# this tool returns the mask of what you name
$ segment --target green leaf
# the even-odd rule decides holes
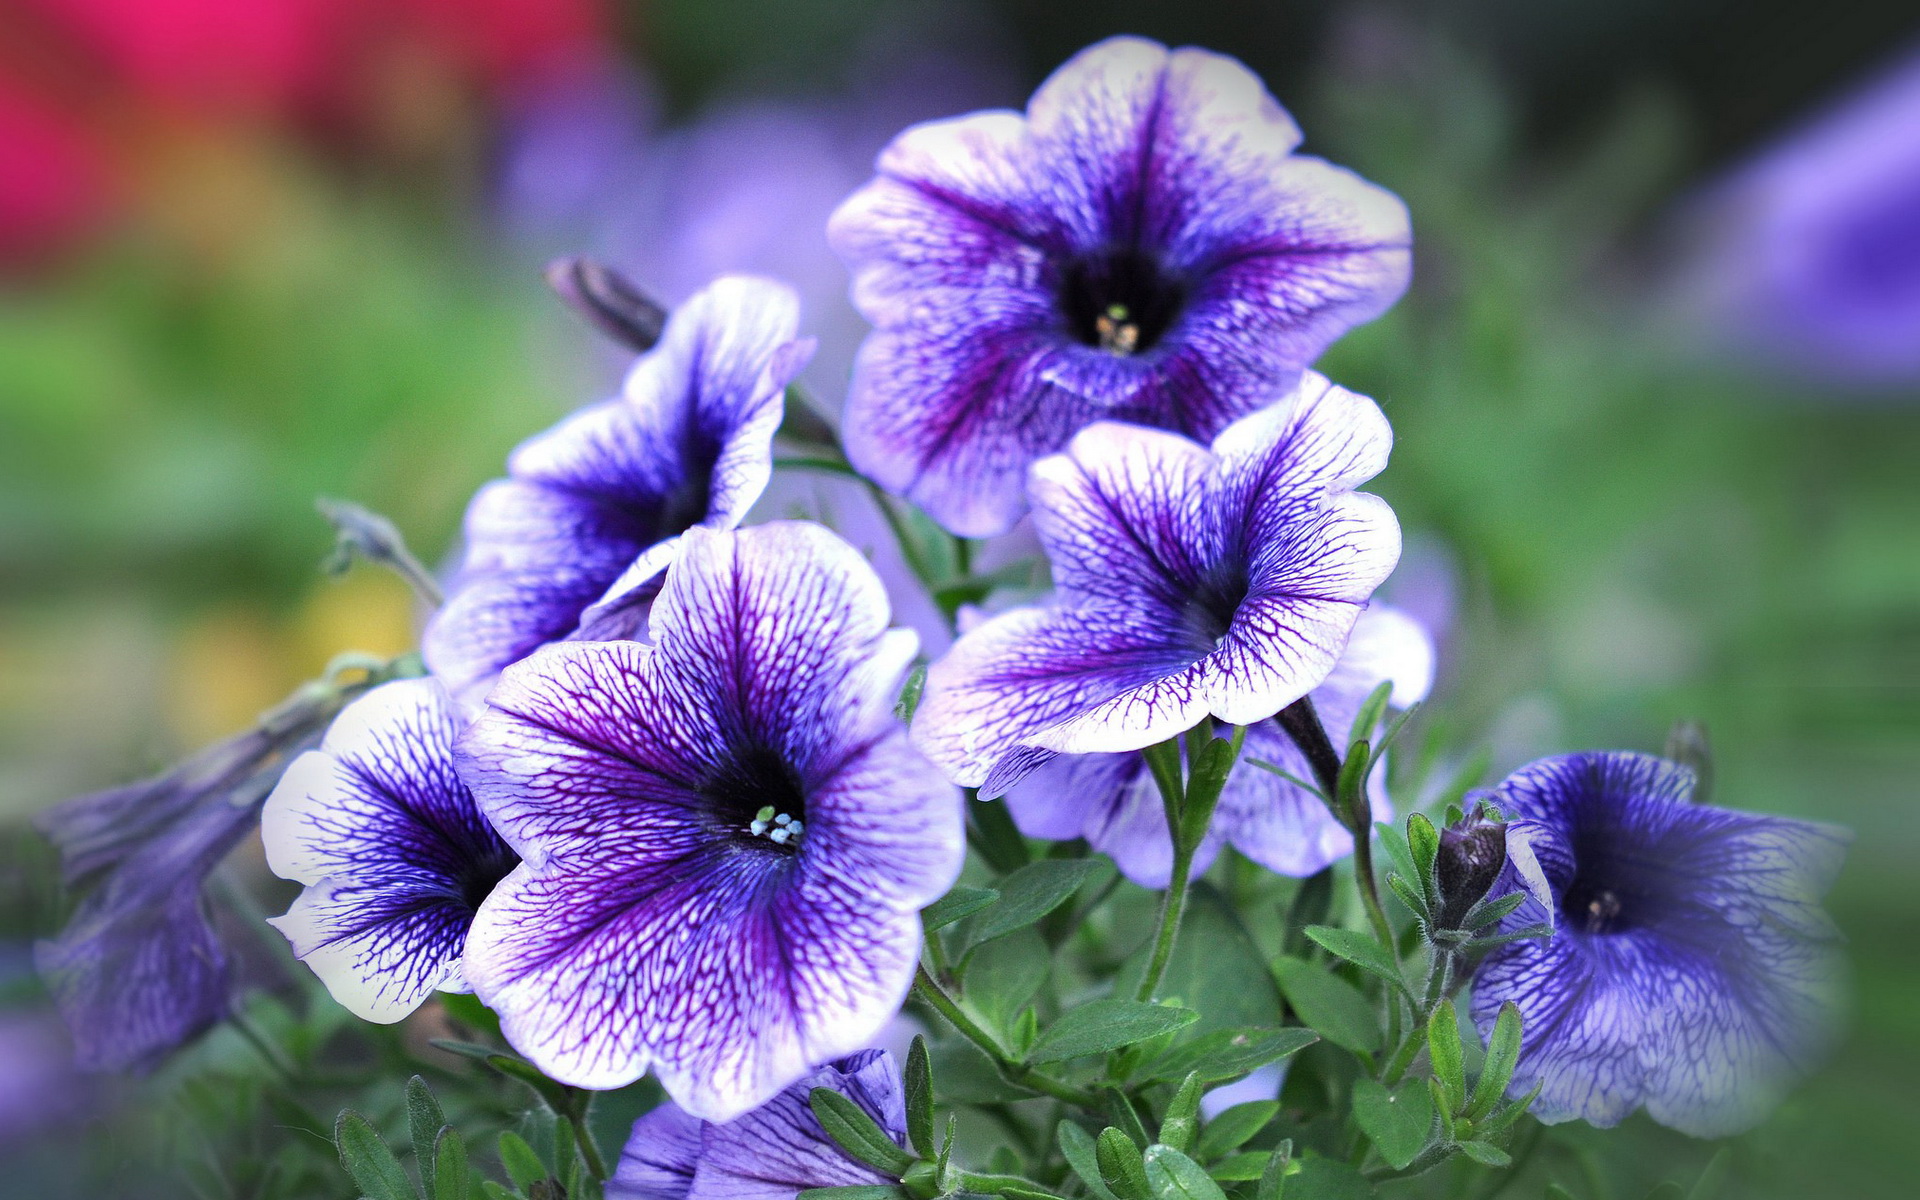
[[[1292,1139],[1284,1139],[1279,1144],[1269,1159],[1259,1178],[1255,1193],[1255,1200],[1283,1200],[1286,1179],[1295,1169],[1292,1159]]]
[[[470,1174],[468,1151],[463,1138],[455,1128],[448,1126],[441,1130],[432,1147],[431,1193],[433,1200],[466,1200],[469,1194]]]
[[[418,1163],[418,1169],[423,1187],[431,1187],[435,1174],[435,1145],[440,1132],[447,1124],[443,1111],[422,1076],[414,1075],[408,1080],[405,1090],[411,1144]]]
[[[1732,1152],[1730,1147],[1722,1146],[1709,1161],[1687,1194],[1687,1200],[1714,1200],[1722,1190],[1730,1170]]]
[[[1404,992],[1405,986],[1399,967],[1392,954],[1369,934],[1322,925],[1313,925],[1306,929],[1306,935],[1329,952],[1377,976]]]
[[[568,1103],[568,1091],[566,1086],[551,1079],[530,1063],[508,1054],[493,1052],[485,1060],[488,1066],[524,1084],[536,1093],[556,1113],[566,1110]]]
[[[1297,1052],[1319,1039],[1312,1030],[1298,1027],[1246,1027],[1214,1031],[1170,1049],[1149,1065],[1141,1075],[1145,1080],[1182,1080],[1189,1073],[1198,1073],[1203,1081],[1209,1083],[1238,1078],[1268,1064]]]
[[[1561,1184],[1551,1183],[1547,1187],[1544,1200],[1578,1200],[1575,1196]]]
[[[1000,898],[1000,893],[993,889],[956,886],[922,912],[923,928],[929,933],[948,926],[996,903]]]
[[[1495,1168],[1505,1168],[1512,1164],[1511,1156],[1501,1149],[1489,1143],[1480,1141],[1468,1141],[1459,1144],[1459,1150],[1476,1162],[1482,1165]],[[1679,1191],[1676,1185],[1674,1196],[1678,1197]]]
[[[891,1185],[850,1185],[802,1189],[797,1193],[796,1200],[912,1200],[911,1194],[904,1188]]]
[[[1400,828],[1388,822],[1374,822],[1374,828],[1377,840],[1392,868],[1408,878],[1416,874],[1406,836]]]
[[[548,1177],[548,1172],[536,1154],[523,1138],[511,1131],[501,1133],[498,1142],[498,1155],[503,1168],[514,1185],[523,1191]]]
[[[1243,1182],[1260,1179],[1273,1155],[1271,1151],[1250,1151],[1233,1155],[1209,1167],[1209,1173],[1214,1179],[1224,1182]]]
[[[999,881],[1000,900],[976,919],[970,940],[972,944],[986,942],[1035,923],[1066,901],[1099,866],[1095,859],[1053,859],[1034,862],[1018,869]]]
[[[492,1180],[482,1178],[481,1183],[482,1196],[487,1200],[517,1200],[516,1193]]]
[[[1148,1186],[1157,1200],[1226,1200],[1225,1194],[1217,1183],[1193,1160],[1176,1148],[1162,1143],[1147,1147],[1143,1159]]]
[[[1434,1078],[1440,1083],[1445,1101],[1445,1110],[1451,1114],[1458,1114],[1466,1100],[1466,1088],[1464,1069],[1464,1054],[1455,1008],[1450,1000],[1443,1000],[1434,1010],[1427,1024],[1427,1041]]]
[[[1470,930],[1478,930],[1494,924],[1511,914],[1527,899],[1527,893],[1521,890],[1490,900],[1483,899],[1468,910],[1463,919],[1463,926]]]
[[[1351,728],[1348,757],[1353,757],[1353,747],[1371,738],[1387,708],[1393,689],[1393,684],[1390,680],[1381,683],[1367,697],[1357,712]]]
[[[1268,1124],[1280,1110],[1279,1101],[1253,1101],[1235,1105],[1221,1112],[1205,1124],[1198,1141],[1197,1156],[1203,1161],[1211,1161],[1238,1149]]]
[[[1423,923],[1430,923],[1432,918],[1429,906],[1423,892],[1408,882],[1406,878],[1396,872],[1389,872],[1385,878],[1390,891],[1408,908],[1406,909]]]
[[[1372,743],[1371,765],[1378,765],[1412,719],[1422,708],[1421,703],[1415,702],[1397,714],[1382,734]]]
[[[441,993],[438,998],[444,1012],[455,1021],[476,1030],[500,1036],[500,1023],[498,1015],[488,1008],[472,993]]]
[[[1184,1154],[1192,1145],[1197,1129],[1202,1080],[1197,1071],[1188,1074],[1169,1102],[1161,1121],[1158,1142]]]
[[[1672,1181],[1663,1181],[1652,1188],[1645,1196],[1645,1200],[1684,1200],[1684,1191],[1679,1183]]]
[[[968,844],[997,872],[1009,873],[1031,861],[1030,848],[1015,824],[1003,800],[980,800],[975,789],[967,789]]]
[[[1502,1133],[1509,1128],[1529,1109],[1544,1085],[1544,1081],[1538,1083],[1524,1096],[1507,1104],[1486,1121],[1479,1123],[1478,1130],[1483,1135],[1492,1136]]]
[[[1430,1098],[1423,1080],[1411,1080],[1390,1091],[1381,1082],[1363,1076],[1355,1082],[1352,1095],[1352,1109],[1356,1121],[1383,1158],[1396,1170],[1406,1167],[1426,1145],[1433,1116]]]
[[[1137,1149],[1144,1149],[1151,1141],[1139,1114],[1125,1092],[1119,1087],[1110,1085],[1099,1089],[1098,1093],[1104,1110],[1116,1128],[1124,1132]]]
[[[1367,740],[1359,739],[1354,742],[1350,753],[1343,761],[1337,781],[1337,794],[1343,821],[1352,822],[1357,818],[1360,828],[1364,830],[1370,822],[1369,807],[1364,795],[1365,786],[1371,763]]]
[[[1299,1171],[1287,1179],[1286,1200],[1369,1200],[1374,1194],[1373,1188],[1359,1171],[1346,1163],[1313,1155],[1299,1160]]]
[[[826,1133],[849,1155],[881,1172],[897,1177],[905,1172],[914,1162],[914,1156],[896,1144],[880,1127],[869,1114],[850,1098],[830,1088],[814,1087],[809,1094],[810,1107]]]
[[[1119,999],[1103,999],[1070,1009],[1041,1033],[1026,1058],[1029,1063],[1044,1063],[1103,1053],[1182,1029],[1200,1018],[1195,1010]]]
[[[1004,1033],[1012,1029],[1019,1015],[1045,983],[1051,968],[1051,954],[1036,929],[1027,928],[979,946],[968,956],[963,969],[964,998],[969,1007],[980,1014],[995,1029]]]
[[[1154,1200],[1145,1172],[1140,1149],[1124,1132],[1109,1126],[1095,1140],[1096,1161],[1101,1178],[1109,1190],[1120,1200]]]
[[[339,1114],[335,1127],[334,1140],[342,1165],[369,1200],[418,1200],[418,1195],[392,1152],[364,1116],[347,1108]]]
[[[1312,962],[1284,955],[1274,963],[1274,973],[1288,1001],[1303,1022],[1331,1043],[1356,1052],[1371,1052],[1379,1046],[1381,1039],[1378,1017],[1369,1001],[1352,985]]]
[[[1056,1139],[1064,1157],[1073,1171],[1099,1200],[1117,1200],[1101,1174],[1093,1136],[1072,1120],[1061,1120],[1057,1132]]]
[[[1433,891],[1434,867],[1439,847],[1439,833],[1433,824],[1425,815],[1416,812],[1409,816],[1406,823],[1409,847],[1416,876],[1411,882],[1415,882],[1431,905],[1434,900]]]
[[[933,1159],[937,1151],[934,1136],[935,1106],[930,1058],[925,1037],[916,1035],[911,1042],[903,1075],[906,1123],[910,1142],[923,1158]]]
[[[924,688],[927,670],[926,663],[917,663],[905,679],[894,709],[896,716],[902,721],[910,724],[917,710]]]
[[[1475,1085],[1467,1117],[1479,1121],[1492,1111],[1502,1098],[1511,1080],[1521,1048],[1522,1032],[1522,1016],[1513,1002],[1509,1001],[1502,1005],[1489,1039],[1482,1071]]]

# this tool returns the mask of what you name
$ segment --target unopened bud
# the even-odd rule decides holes
[[[639,354],[651,349],[660,339],[667,319],[667,311],[614,269],[591,259],[578,257],[555,260],[544,271],[547,283],[566,303],[607,336]]]
[[[1435,872],[1441,903],[1436,924],[1439,928],[1459,928],[1471,908],[1487,895],[1498,879],[1507,861],[1506,824],[1476,814],[1442,831],[1435,863]]]

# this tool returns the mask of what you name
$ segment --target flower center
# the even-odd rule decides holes
[[[1249,585],[1245,572],[1239,569],[1221,570],[1197,585],[1182,605],[1182,615],[1187,629],[1202,650],[1211,651],[1228,632],[1249,590]]]
[[[760,748],[750,748],[737,753],[729,763],[706,782],[701,791],[719,831],[745,846],[791,853],[797,849],[805,832],[806,800],[800,778],[777,752]]]
[[[1620,892],[1577,876],[1562,898],[1563,918],[1589,935],[1604,935],[1623,931],[1633,926],[1636,913],[1631,910]]]
[[[747,828],[751,837],[763,837],[777,845],[797,844],[804,831],[804,822],[784,812],[777,812],[773,806],[767,805],[760,808]]]
[[[1059,310],[1073,336],[1082,343],[1120,357],[1150,350],[1179,316],[1185,297],[1185,287],[1167,275],[1153,257],[1133,248],[1112,248],[1073,259],[1063,271],[1058,297]]]

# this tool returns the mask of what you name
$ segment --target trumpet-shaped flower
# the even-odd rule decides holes
[[[825,1087],[848,1097],[900,1145],[906,1141],[904,1102],[898,1068],[888,1053],[870,1049],[816,1069],[762,1106],[721,1125],[699,1119],[669,1101],[636,1122],[617,1169],[606,1188],[608,1200],[788,1200],[809,1188],[886,1185],[896,1182],[848,1156],[826,1133],[809,1105],[812,1088]]]
[[[1404,292],[1411,265],[1407,211],[1396,197],[1323,160],[1295,155],[1301,133],[1254,75],[1231,57],[1119,37],[1088,48],[1062,66],[1032,97],[1026,113],[991,111],[910,127],[880,153],[874,179],[845,202],[829,224],[829,239],[853,271],[853,302],[876,328],[859,354],[846,415],[846,446],[853,464],[884,487],[914,499],[950,530],[970,537],[1002,532],[1018,519],[1025,468],[1103,417],[1168,428],[1204,440],[1293,384],[1324,348],[1351,327],[1382,314]]]
[[[1819,902],[1839,867],[1847,835],[1832,826],[1691,804],[1694,776],[1684,767],[1647,755],[1615,752],[1566,755],[1534,762],[1508,778],[1489,798],[1525,839],[1538,872],[1527,901],[1502,924],[1508,932],[1544,922],[1555,926],[1551,938],[1518,940],[1495,949],[1473,977],[1473,1015],[1489,1031],[1503,1002],[1514,1001],[1524,1018],[1523,1049],[1510,1089],[1516,1095],[1541,1087],[1532,1112],[1547,1123],[1576,1119],[1610,1127],[1642,1105],[1655,1120],[1698,1137],[1725,1136],[1758,1122],[1819,1053],[1831,1031],[1837,981],[1836,935]]]
[[[1173,849],[1161,796],[1141,753],[1075,755],[1052,760],[1008,790],[1005,801],[1024,835],[1060,840],[1083,837],[1095,848],[1110,855],[1126,876],[1143,887],[1164,888],[1170,879]],[[1312,766],[1277,723],[1264,722],[1246,731],[1242,760],[1227,781],[1206,837],[1195,852],[1193,872],[1202,873],[1225,843],[1277,873],[1307,876],[1352,852],[1352,838],[1319,797],[1259,764],[1278,767],[1298,779],[1312,779]],[[1361,615],[1334,670],[1309,695],[1334,744],[1345,746],[1363,702],[1380,683],[1392,680],[1391,704],[1402,707],[1424,699],[1433,676],[1433,647],[1423,628],[1404,614],[1376,605]],[[1392,810],[1378,771],[1370,782],[1370,800],[1375,819],[1391,819]]]
[[[453,745],[463,723],[455,704],[437,679],[391,681],[353,702],[335,719],[320,747],[297,758],[264,805],[261,836],[273,871],[306,887],[276,925],[344,1007],[366,1020],[389,1023],[411,1014],[433,990],[468,991],[460,970],[464,939],[478,904],[518,860],[488,825],[453,769]]]
[[[693,1116],[724,1121],[767,1100],[817,1065],[866,1046],[903,1001],[919,956],[919,909],[944,893],[957,874],[964,850],[958,796],[911,746],[892,706],[917,644],[911,632],[889,629],[885,589],[858,552],[817,524],[777,522],[732,533],[690,530],[651,611],[650,642],[557,643],[508,670],[461,744],[461,771],[489,818],[526,861],[482,905],[466,946],[466,971],[480,998],[500,1014],[507,1039],[551,1076],[582,1087],[619,1087],[652,1068],[670,1095]]]
[[[634,601],[634,586],[657,574],[670,554],[671,539],[692,527],[733,528],[757,499],[771,472],[771,440],[781,418],[783,389],[812,353],[811,340],[796,340],[798,304],[787,286],[753,277],[728,276],[714,282],[671,314],[659,344],[636,362],[620,397],[587,408],[518,447],[508,461],[509,476],[478,491],[465,515],[466,555],[445,604],[428,627],[422,646],[429,666],[464,704],[480,700],[500,670],[540,645],[572,635],[586,610],[632,569],[622,590]]]
[[[1392,434],[1376,404],[1309,373],[1287,398],[1226,428],[1208,448],[1169,432],[1103,421],[1077,434],[1066,452],[1035,463],[1030,484],[1037,532],[1052,564],[1057,596],[1051,606],[1013,610],[971,630],[930,670],[913,729],[917,745],[955,781],[995,796],[1056,754],[1135,751],[1180,734],[1206,716],[1245,726],[1265,720],[1326,681],[1372,591],[1393,570],[1400,544],[1398,523],[1383,500],[1351,490],[1383,469]]]

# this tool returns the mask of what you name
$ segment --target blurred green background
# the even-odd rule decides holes
[[[1378,484],[1411,535],[1395,597],[1445,624],[1435,736],[1454,754],[1488,747],[1496,772],[1543,753],[1586,747],[1657,749],[1674,720],[1704,719],[1717,746],[1719,803],[1843,822],[1858,836],[1830,907],[1853,944],[1851,1032],[1833,1062],[1763,1128],[1734,1142],[1727,1196],[1908,1196],[1920,1102],[1920,823],[1914,816],[1920,753],[1920,383],[1756,355],[1691,299],[1714,265],[1715,183],[1899,56],[1920,29],[1909,3],[1558,2],[917,4],[901,0],[415,5],[296,4],[307,22],[259,35],[186,19],[205,5],[16,0],[0,23],[0,763],[0,1156],[0,1195],[61,1194],[63,1155],[126,1155],[141,1195],[192,1194],[131,1156],[207,1152],[113,1133],[141,1126],[151,1092],[71,1080],[30,968],[30,943],[58,922],[47,857],[24,821],[63,795],[132,778],[241,725],[344,648],[393,653],[411,644],[415,613],[398,583],[365,569],[328,581],[317,569],[331,542],[312,499],[343,495],[391,515],[430,562],[449,550],[466,498],[518,440],[612,385],[619,365],[546,296],[537,269],[546,253],[601,252],[671,299],[722,267],[794,275],[826,344],[810,384],[832,403],[858,330],[815,219],[863,177],[869,155],[900,123],[984,104],[1018,105],[1046,71],[1086,42],[1123,30],[1234,53],[1263,73],[1318,152],[1398,192],[1413,210],[1418,242],[1414,290],[1391,315],[1338,343],[1320,367],[1387,406],[1398,445]],[[1591,1198],[1637,1198],[1663,1177],[1691,1183],[1713,1150],[1637,1120],[1615,1135],[1562,1131],[1502,1195],[1537,1197],[1550,1177]]]

